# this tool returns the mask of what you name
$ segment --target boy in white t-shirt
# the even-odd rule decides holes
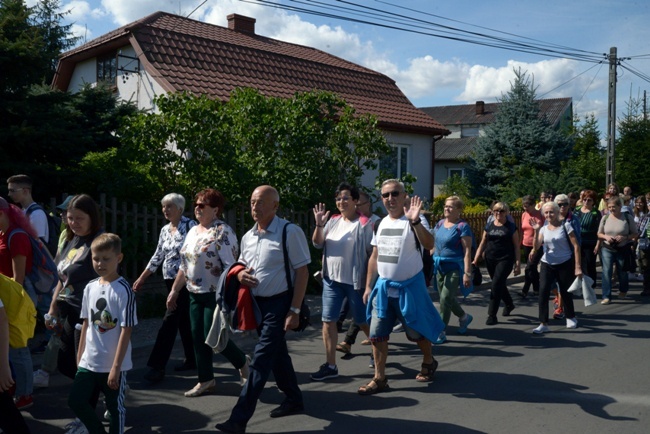
[[[90,282],[85,289],[80,317],[84,320],[82,328],[77,360],[78,368],[69,397],[68,403],[75,414],[85,425],[90,434],[106,432],[92,404],[93,398],[100,390],[104,395],[107,409],[110,414],[110,434],[124,433],[125,415],[124,400],[126,381],[126,372],[132,368],[130,336],[133,328],[137,323],[135,295],[127,281],[117,273],[122,258],[120,238],[116,234],[105,233],[98,236],[91,245],[93,267],[100,277]]]

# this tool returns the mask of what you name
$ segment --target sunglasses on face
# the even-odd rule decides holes
[[[561,202],[563,203],[558,203],[556,204],[560,207],[563,207],[568,206],[568,203],[567,203]]]
[[[494,208],[493,213],[502,213],[505,211],[502,209],[495,209]]]
[[[396,198],[394,197],[398,197],[401,193],[400,191],[393,191],[389,192],[383,193],[380,195],[385,199],[391,197]]]
[[[195,207],[200,209],[204,209],[206,206],[210,206],[209,205],[202,203],[195,203]]]

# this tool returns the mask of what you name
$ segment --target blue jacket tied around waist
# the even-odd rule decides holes
[[[406,322],[406,326],[418,332],[428,340],[434,343],[445,326],[438,312],[434,307],[428,293],[423,273],[420,272],[413,277],[405,281],[391,281],[379,277],[370,295],[367,306],[367,317],[369,324],[372,316],[373,300],[375,298],[377,316],[384,319],[388,303],[388,287],[399,289],[399,308]]]

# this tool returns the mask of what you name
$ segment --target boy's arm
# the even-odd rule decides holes
[[[122,327],[121,330],[117,349],[111,370],[109,374],[107,385],[112,389],[118,390],[121,371],[121,367],[131,339],[132,327]]]
[[[77,353],[77,367],[78,367],[81,359],[85,350],[86,342],[86,337],[88,326],[88,319],[86,318],[83,322],[80,337],[79,345]]]

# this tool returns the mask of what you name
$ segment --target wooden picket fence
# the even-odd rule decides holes
[[[154,207],[120,202],[115,198],[107,198],[105,194],[100,194],[98,202],[102,219],[106,231],[118,234],[122,238],[124,258],[122,272],[127,279],[131,281],[135,280],[143,270],[155,250],[161,229],[166,223],[159,206]],[[232,227],[239,239],[252,227],[253,223],[250,213],[248,204],[242,204],[230,208],[224,213],[223,220]],[[312,211],[297,211],[281,210],[278,214],[301,227],[309,240],[314,228],[314,220]],[[478,242],[480,242],[489,213],[476,213],[474,214],[463,214],[462,218],[468,222]],[[444,216],[425,213],[432,226]],[[519,228],[521,217],[521,210],[512,213]],[[57,200],[53,197],[50,201],[50,209],[54,211]],[[185,213],[189,217],[193,217],[192,211]]]

